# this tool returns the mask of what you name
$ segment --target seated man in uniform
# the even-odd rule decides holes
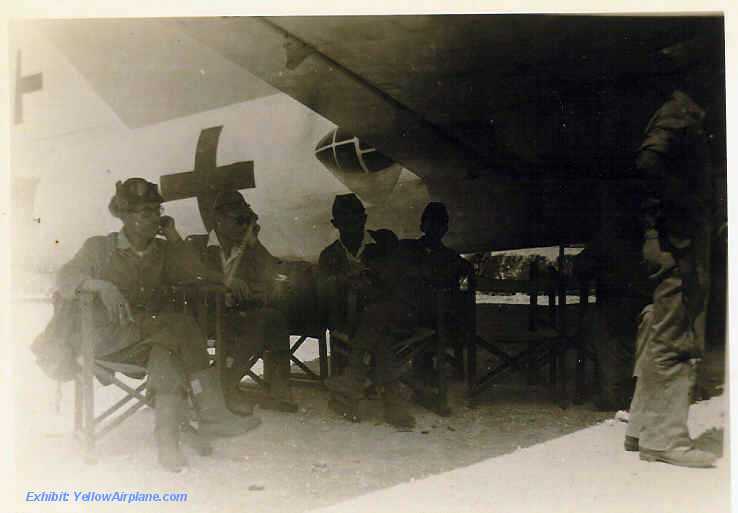
[[[403,287],[409,298],[417,302],[417,309],[421,313],[423,324],[434,328],[437,320],[435,293],[442,290],[468,290],[472,285],[474,270],[472,265],[455,251],[444,245],[443,239],[449,229],[449,217],[445,204],[437,202],[429,202],[421,216],[420,229],[423,235],[418,239],[400,241],[402,258],[406,260],[408,279]],[[461,319],[463,315],[448,316],[446,327],[452,340],[459,340],[463,329]],[[421,373],[428,370],[432,364],[432,354],[427,353],[414,360],[413,365],[416,372]]]
[[[327,309],[331,329],[351,330],[352,347],[347,369],[343,375],[326,380],[326,386],[334,395],[331,405],[335,408],[346,408],[341,412],[357,420],[356,407],[363,394],[369,371],[366,358],[370,353],[374,360],[373,382],[383,391],[384,415],[388,423],[401,427],[413,427],[415,421],[400,393],[399,381],[401,370],[393,346],[396,340],[394,332],[412,329],[417,325],[417,313],[413,305],[396,294],[398,287],[387,277],[393,275],[390,255],[384,245],[386,232],[379,233],[373,257],[368,261],[365,250],[369,241],[365,228],[367,218],[363,205],[355,194],[336,195],[332,210],[332,223],[339,231],[339,238],[321,253],[319,261],[318,290],[321,305]],[[351,289],[357,295],[358,317],[356,326],[347,326],[347,298]],[[374,267],[374,263],[382,263],[381,268]]]
[[[291,302],[293,296],[286,293],[289,270],[287,264],[272,256],[258,239],[259,230],[258,217],[238,191],[226,191],[218,195],[215,201],[215,228],[209,235],[208,245],[204,252],[203,259],[211,269],[222,271],[225,275],[226,283],[237,284],[239,289],[247,291],[239,304],[231,304],[226,313],[226,326],[230,357],[226,361],[226,402],[233,411],[248,413],[250,408],[238,385],[248,369],[247,364],[255,354],[263,353],[265,376],[268,376],[270,397],[261,401],[261,407],[287,412],[297,412],[297,405],[293,402],[289,386],[290,372],[290,336],[288,314],[295,311]]]
[[[420,228],[423,235],[417,240],[401,240],[401,246],[411,255],[415,258],[414,265],[419,268],[426,283],[437,289],[458,289],[461,280],[471,278],[473,274],[473,266],[455,251],[444,245],[443,240],[448,231],[449,225],[449,218],[447,210],[444,204],[439,202],[429,202],[421,216]]]
[[[222,282],[222,274],[211,272],[202,266],[177,235],[172,218],[160,218],[162,200],[156,185],[141,178],[132,178],[116,185],[116,192],[109,204],[110,213],[123,222],[123,228],[117,233],[89,238],[74,258],[62,267],[58,275],[58,289],[64,299],[72,300],[82,291],[96,293],[98,300],[95,304],[94,319],[98,339],[94,350],[96,357],[115,362],[129,363],[146,367],[149,375],[148,393],[153,395],[155,408],[155,433],[160,464],[169,471],[178,471],[187,464],[179,446],[181,421],[185,418],[186,392],[190,389],[193,402],[199,411],[199,432],[211,436],[233,436],[258,426],[259,420],[253,417],[246,419],[235,416],[226,409],[216,369],[210,367],[204,337],[194,319],[186,315],[164,311],[166,287],[185,282]],[[155,237],[161,229],[171,241]]]

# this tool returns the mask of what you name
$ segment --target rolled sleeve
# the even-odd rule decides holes
[[[87,240],[75,256],[60,269],[57,275],[56,285],[60,294],[66,299],[71,299],[75,298],[82,284],[87,280],[95,278],[99,272],[97,268],[103,256],[105,242],[103,237],[94,237]]]

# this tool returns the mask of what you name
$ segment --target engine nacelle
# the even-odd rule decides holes
[[[391,194],[398,180],[403,168],[381,153],[374,148],[363,143],[357,138],[338,127],[327,134],[317,143],[315,150],[315,156],[325,167],[349,189],[356,194],[365,202],[372,204],[380,204]]]

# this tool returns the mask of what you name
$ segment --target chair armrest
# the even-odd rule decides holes
[[[338,339],[340,341],[344,343],[349,344],[350,342],[350,337],[346,333],[336,330],[331,330],[330,334],[332,338]]]
[[[172,291],[183,290],[190,290],[194,289],[200,292],[213,293],[226,293],[229,289],[225,285],[218,283],[201,281],[186,282],[181,282],[171,286]]]

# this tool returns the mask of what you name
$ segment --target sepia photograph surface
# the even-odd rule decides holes
[[[10,20],[8,31],[10,215],[10,306],[15,495],[5,500],[19,512],[133,511],[230,512],[661,512],[730,511],[727,378],[728,189],[725,14],[724,13],[492,14],[31,18]]]

